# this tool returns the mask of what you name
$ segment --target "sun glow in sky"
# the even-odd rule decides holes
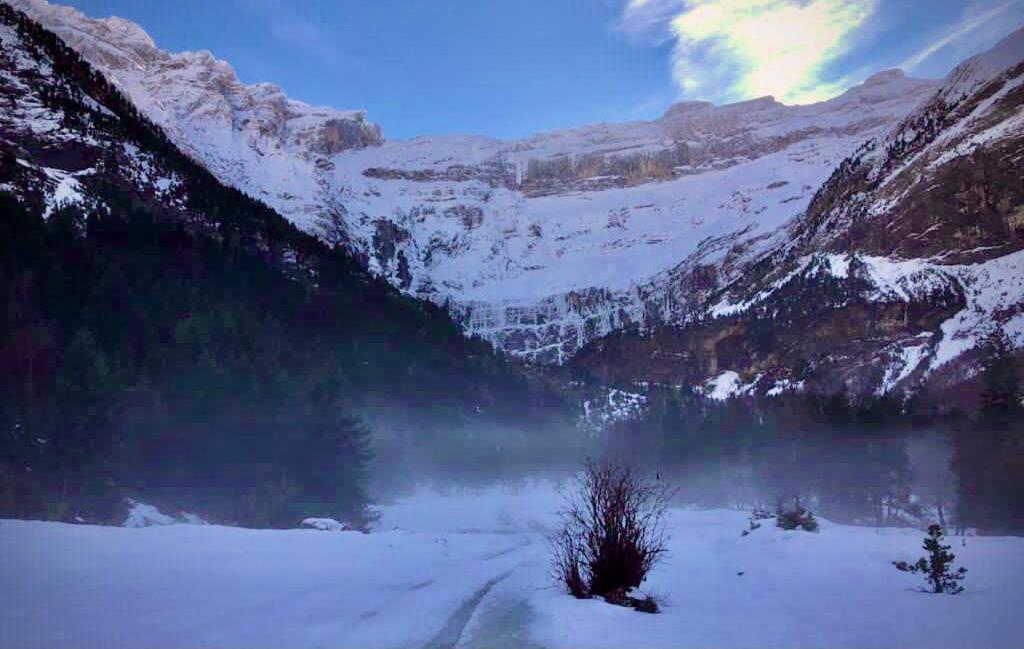
[[[834,82],[825,84],[820,77],[821,69],[849,48],[849,41],[875,8],[875,1],[817,0],[804,4],[785,0],[721,0],[697,3],[680,12],[671,22],[671,29],[677,41],[673,58],[673,74],[684,93],[697,95],[712,91],[716,84],[726,78],[737,96],[746,97],[776,94],[781,101],[799,103],[824,99],[843,89]],[[718,59],[718,65],[702,65],[702,59]]]
[[[894,22],[883,0],[629,0],[624,10],[623,25],[626,31],[668,34],[672,44],[670,60],[673,79],[684,96],[730,101],[770,95],[786,103],[808,103],[833,97],[863,78],[867,51],[879,23]],[[1020,13],[1020,1],[1005,0],[999,4],[978,3],[944,33],[904,59],[901,66],[911,72],[943,50],[979,31],[997,32],[1004,24],[993,24],[1002,15]],[[907,23],[904,40],[913,42],[921,24]],[[928,10],[923,2],[916,7],[920,13]]]

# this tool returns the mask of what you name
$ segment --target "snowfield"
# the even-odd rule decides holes
[[[520,489],[434,494],[425,492],[383,509],[378,530],[371,534],[309,530],[270,531],[186,524],[135,529],[10,520],[0,522],[0,646],[22,649],[74,647],[113,648],[258,647],[546,647],[550,648],[625,647],[1015,647],[1024,635],[1024,618],[1019,613],[1024,587],[1024,538],[973,537],[952,540],[958,561],[969,568],[965,594],[955,597],[918,593],[918,577],[895,571],[890,561],[919,557],[922,531],[852,527],[822,521],[821,533],[783,532],[767,525],[742,538],[748,513],[734,510],[673,510],[671,555],[644,587],[665,599],[663,614],[651,616],[595,600],[577,601],[553,587],[548,578],[544,530],[550,526],[559,500],[551,488],[537,485]]]

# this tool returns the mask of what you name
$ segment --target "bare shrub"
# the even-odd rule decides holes
[[[552,563],[554,576],[556,580],[562,583],[570,594],[579,599],[584,599],[590,597],[589,586],[583,573],[581,545],[578,539],[567,527],[551,538],[550,542],[553,555]]]
[[[583,472],[570,490],[565,493],[565,507],[560,513],[562,526],[551,539],[553,554],[553,576],[575,597],[601,596],[605,597],[616,592],[626,592],[642,583],[651,569],[666,552],[667,534],[665,524],[665,516],[671,492],[664,484],[647,480],[628,467],[607,462],[596,463],[588,461]]]

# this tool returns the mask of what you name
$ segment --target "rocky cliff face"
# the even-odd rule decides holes
[[[832,101],[812,106],[786,107],[769,98],[725,107],[694,103],[679,105],[654,122],[595,126],[508,142],[476,138],[440,138],[397,142],[333,157],[328,186],[344,187],[346,235],[367,253],[370,266],[417,294],[448,304],[467,332],[487,338],[506,351],[544,362],[563,362],[588,341],[623,327],[681,321],[702,304],[702,294],[725,285],[740,257],[752,255],[769,243],[773,232],[803,210],[829,171],[865,138],[886,131],[934,89],[933,84],[888,71]],[[398,228],[399,245],[376,246],[371,237],[385,220]]]
[[[825,392],[846,391],[854,394],[938,392],[972,375],[978,342],[993,329],[1001,328],[1017,346],[1024,346],[1024,174],[1024,29],[955,69],[928,100],[885,134],[868,141],[842,163],[817,192],[805,214],[790,223],[761,254],[741,259],[730,283],[708,296],[707,307],[676,327],[657,328],[645,336],[621,335],[591,344],[575,361],[610,379],[717,385],[725,375],[733,392],[770,392],[800,386]]]
[[[37,0],[13,2],[61,36],[123,89],[147,116],[165,128],[173,140],[227,183],[266,202],[294,222],[354,251],[370,269],[406,292],[447,305],[469,334],[482,336],[509,353],[542,362],[563,362],[590,340],[623,327],[679,321],[702,305],[702,295],[727,283],[736,258],[759,250],[769,234],[803,211],[819,184],[861,141],[883,133],[934,90],[933,82],[910,79],[897,71],[884,72],[830,101],[808,106],[785,106],[769,97],[727,106],[696,102],[678,103],[655,121],[587,126],[509,142],[477,137],[451,137],[384,142],[362,113],[313,108],[289,99],[272,85],[243,86],[227,64],[205,53],[170,54],[160,51],[138,26],[120,19],[92,20],[75,11]]]

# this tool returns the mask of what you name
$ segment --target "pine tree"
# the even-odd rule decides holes
[[[1024,408],[1021,404],[1021,384],[1012,345],[1003,332],[998,329],[988,336],[982,349],[980,409],[977,416],[956,429],[953,438],[954,449],[953,466],[958,478],[958,519],[960,527],[975,526],[991,530],[1010,531],[1024,527],[1024,509],[1014,496],[1024,483],[1020,470],[1024,462]]]
[[[913,564],[909,564],[904,561],[894,563],[897,569],[902,571],[923,574],[933,593],[939,594],[946,593],[953,595],[963,592],[964,588],[959,582],[965,578],[967,568],[961,567],[954,572],[951,567],[955,559],[955,555],[949,551],[951,546],[942,544],[944,537],[942,529],[939,525],[932,524],[928,530],[928,537],[924,540],[923,549],[929,553],[929,557],[923,557]]]
[[[980,412],[983,424],[991,427],[1005,428],[1017,419],[1022,413],[1020,380],[1013,356],[1013,348],[1005,333],[1000,329],[996,329],[987,338],[983,347],[983,356],[982,367],[983,383]]]

